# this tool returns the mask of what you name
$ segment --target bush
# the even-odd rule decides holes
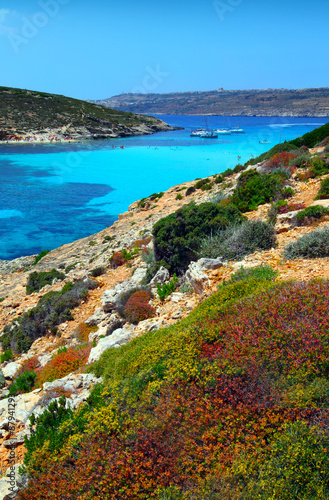
[[[268,250],[276,245],[276,240],[275,231],[273,225],[267,223],[262,221],[248,221],[238,226],[233,227],[221,232],[217,235],[213,237],[208,237],[203,240],[199,257],[212,258],[216,258],[220,256],[226,259],[239,259],[257,250]]]
[[[157,292],[159,297],[162,301],[173,292],[174,292],[176,288],[178,283],[178,279],[175,273],[169,283],[165,283],[161,286],[160,284],[157,284]]]
[[[283,254],[285,258],[291,260],[296,259],[301,257],[306,258],[318,258],[325,257],[329,256],[329,227],[325,227],[314,231],[301,237],[295,241],[287,245],[284,250]]]
[[[189,196],[196,191],[196,188],[193,186],[191,186],[186,190],[185,195],[186,197]]]
[[[200,180],[194,185],[195,189],[200,189],[204,186],[209,184],[210,182],[209,178],[205,178]]]
[[[6,361],[13,359],[13,353],[11,349],[9,349],[0,355],[0,362],[1,364]]]
[[[177,200],[181,200],[183,198],[181,194],[177,194],[176,199]]]
[[[138,291],[133,293],[126,303],[123,313],[124,318],[131,323],[137,324],[141,321],[154,317],[156,312],[154,308],[148,303],[151,297],[151,293],[146,291]]]
[[[37,374],[35,371],[24,371],[24,372],[18,375],[14,380],[12,384],[9,389],[10,396],[11,395],[15,395],[19,393],[26,393],[31,391],[34,385]]]
[[[285,167],[289,165],[291,161],[295,159],[295,155],[291,153],[287,152],[282,152],[276,154],[266,162],[266,166],[269,170],[281,167]]]
[[[49,253],[50,253],[50,250],[45,250],[41,251],[39,255],[34,259],[36,260],[32,263],[31,267],[36,265],[41,259]]]
[[[255,267],[251,268],[247,268],[241,267],[239,270],[232,274],[228,283],[233,283],[246,280],[252,278],[259,280],[273,281],[278,276],[279,272],[268,265],[263,265]]]
[[[1,369],[0,371],[0,388],[2,388],[6,386],[6,380],[4,375]]]
[[[73,412],[70,408],[66,408],[66,400],[64,396],[58,400],[53,401],[43,413],[36,418],[33,413],[29,418],[31,426],[37,425],[35,429],[32,428],[30,437],[25,436],[24,441],[27,452],[24,457],[25,466],[29,464],[33,452],[41,449],[46,440],[50,451],[53,451],[63,446],[64,442],[66,438],[65,434],[57,432],[62,423],[73,416]]]
[[[118,267],[123,266],[121,265],[125,264],[126,260],[122,252],[117,252],[112,255],[113,256],[109,259],[109,263],[110,261],[112,267],[115,269]]]
[[[315,199],[317,200],[320,199],[328,199],[329,197],[329,177],[324,179],[321,182],[319,191]]]
[[[209,202],[198,205],[190,204],[181,208],[174,213],[162,219],[155,224],[153,228],[154,240],[154,249],[156,261],[164,260],[170,271],[178,273],[186,270],[191,260],[195,259],[199,248],[202,236],[206,236],[228,227],[234,223],[240,223],[244,218],[238,209],[234,205],[220,206]]]
[[[277,174],[267,174],[263,175],[254,170],[250,170],[245,172],[239,177],[237,185],[233,195],[232,202],[243,212],[255,210],[260,205],[271,201],[274,197],[279,196],[283,186],[283,181]]]
[[[310,177],[315,178],[329,173],[329,167],[326,161],[322,160],[319,158],[315,158],[312,163],[312,165],[310,169]]]
[[[46,272],[34,272],[30,274],[27,282],[26,289],[26,294],[31,294],[35,292],[39,292],[43,287],[47,285],[51,285],[54,279],[58,279],[61,280],[65,279],[65,274],[59,272],[55,269],[50,270],[52,271]]]
[[[299,168],[309,168],[311,165],[311,158],[309,154],[305,154],[305,153],[292,159],[289,163],[290,166],[293,166]]]
[[[91,276],[95,278],[105,274],[106,270],[107,269],[103,266],[98,266],[100,267],[95,268],[90,271]]]
[[[296,215],[296,219],[299,224],[302,224],[313,221],[314,219],[318,219],[322,217],[329,212],[327,208],[322,206],[314,205],[302,210]]]
[[[85,346],[70,348],[65,348],[65,350],[59,350],[57,354],[41,369],[36,379],[36,384],[38,387],[42,387],[43,383],[53,381],[64,377],[84,366],[87,362],[90,351],[90,347],[87,343]]]
[[[329,497],[329,456],[328,452],[329,446],[328,436],[317,426],[310,426],[305,422],[299,420],[293,423],[285,424],[283,430],[275,435],[271,443],[270,448],[262,459],[256,474],[251,479],[250,471],[246,470],[246,476],[249,477],[247,498],[256,498],[265,500],[270,498],[274,500],[321,500]],[[245,470],[240,462],[239,469]]]
[[[86,297],[89,290],[96,288],[99,285],[94,280],[88,279],[78,281],[74,285],[71,283],[66,284],[60,292],[50,292],[44,295],[39,301],[36,307],[26,312],[20,317],[15,319],[11,325],[7,325],[3,330],[4,334],[1,338],[1,344],[4,349],[10,348],[16,353],[27,352],[35,340],[50,333],[57,334],[57,326],[62,323],[73,319],[71,310],[79,305],[82,299]]]

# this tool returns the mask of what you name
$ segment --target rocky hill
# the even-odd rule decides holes
[[[165,499],[254,498],[271,490],[272,498],[300,499],[296,484],[310,492],[309,498],[327,498],[329,482],[326,474],[314,477],[317,470],[327,468],[328,394],[327,369],[328,350],[329,262],[329,177],[328,138],[315,148],[297,148],[292,152],[283,151],[257,163],[179,185],[133,203],[117,222],[100,232],[52,251],[39,259],[35,256],[0,263],[1,390],[0,411],[0,498],[10,499],[10,477],[19,489],[25,488],[24,499],[57,498]],[[281,490],[272,469],[273,452]],[[195,236],[203,234],[202,245]],[[26,470],[18,468],[25,462]]]
[[[92,101],[118,110],[138,113],[199,115],[206,114],[210,115],[245,116],[258,116],[325,117],[329,116],[329,88],[292,89],[235,90],[218,90],[198,92],[184,92],[157,94],[148,93],[142,94],[121,94],[107,99]]]
[[[89,139],[113,138],[155,133],[159,131],[173,130],[168,125],[156,118],[118,111],[83,101],[63,96],[34,91],[12,88],[0,87],[0,140],[7,140],[16,136],[23,136],[30,137],[39,136],[47,138],[53,136],[58,138]]]

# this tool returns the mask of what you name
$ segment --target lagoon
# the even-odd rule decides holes
[[[247,133],[219,137],[214,140],[190,138],[191,129],[206,127],[203,116],[158,116],[171,125],[184,127],[184,130],[153,134],[155,135],[83,143],[55,145],[0,145],[0,173],[1,177],[0,194],[0,259],[8,260],[25,255],[35,254],[45,249],[51,249],[97,232],[112,224],[122,212],[126,211],[131,203],[150,194],[168,189],[173,185],[221,172],[262,153],[281,141],[293,139],[326,123],[326,118],[250,117],[226,117],[226,125],[243,127]],[[210,128],[222,127],[225,123],[223,117],[207,117]],[[271,144],[260,144],[259,140],[268,140]]]

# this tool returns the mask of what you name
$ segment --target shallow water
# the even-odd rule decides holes
[[[112,224],[117,218],[132,202],[156,192],[165,190],[173,185],[221,172],[262,153],[280,141],[291,140],[325,123],[325,118],[250,118],[226,117],[224,125],[224,117],[208,117],[208,123],[211,128],[226,126],[240,126],[247,130],[245,134],[222,136],[215,140],[190,138],[191,129],[205,127],[205,119],[200,116],[160,116],[168,123],[186,128],[184,130],[131,138],[110,140],[81,144],[45,145],[0,145],[0,173],[1,177],[0,194],[0,259],[11,259],[24,255],[38,253],[43,249],[52,249],[64,244],[97,232]],[[258,144],[263,139],[269,140],[271,144]]]

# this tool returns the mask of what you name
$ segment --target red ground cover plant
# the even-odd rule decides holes
[[[149,304],[149,301],[151,297],[151,293],[147,291],[137,291],[130,297],[125,306],[123,313],[124,318],[131,323],[136,324],[141,321],[154,317],[156,312],[154,307]]]
[[[114,253],[110,260],[110,262],[112,267],[115,268],[119,267],[125,264],[126,260],[124,256],[121,252],[117,252],[115,253]]]
[[[39,373],[36,380],[36,385],[41,387],[43,383],[53,381],[64,377],[85,365],[89,356],[91,347],[88,344],[79,348],[70,348],[65,351],[55,355],[51,361],[49,361]]]
[[[286,167],[288,166],[290,161],[296,157],[294,154],[286,152],[281,152],[283,153],[278,153],[276,154],[266,162],[267,169],[271,169],[281,167]]]

